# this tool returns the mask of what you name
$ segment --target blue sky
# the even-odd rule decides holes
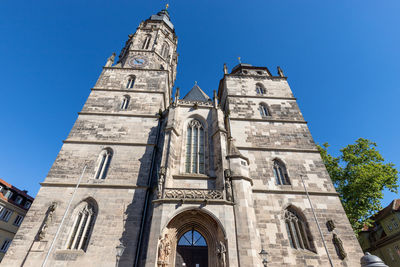
[[[237,64],[237,56],[241,57],[243,62],[259,66],[266,66],[275,74],[277,65],[282,66],[316,143],[331,143],[331,152],[336,153],[342,147],[362,137],[374,140],[386,160],[400,166],[398,135],[400,131],[399,115],[400,31],[400,1],[269,1],[265,0],[249,1],[182,1],[169,1],[171,18],[178,36],[179,63],[176,84],[185,94],[197,80],[199,86],[211,96],[223,74],[222,67],[225,62],[230,69]],[[19,1],[3,0],[0,5],[1,98],[0,103],[1,120],[0,143],[0,177],[13,184],[35,195],[51,166],[80,111],[106,60],[114,52],[119,53],[127,38],[127,34],[134,32],[139,23],[164,7],[166,1],[103,1]],[[384,203],[388,204],[396,195],[386,193]]]

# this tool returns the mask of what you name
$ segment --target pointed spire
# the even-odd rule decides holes
[[[283,72],[281,68],[279,66],[277,67],[278,75],[281,77],[285,77]]]
[[[217,108],[218,106],[218,99],[216,90],[213,90],[213,104],[214,108]]]
[[[180,89],[181,88],[177,87],[175,95],[175,103],[177,103],[179,99],[180,93]]]
[[[226,63],[224,63],[224,68],[223,66],[224,74],[228,74],[228,71]]]

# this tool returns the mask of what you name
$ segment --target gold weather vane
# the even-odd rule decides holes
[[[240,65],[241,63],[241,57],[239,55],[238,59]]]
[[[169,6],[168,2],[165,6],[166,11],[167,10]]]

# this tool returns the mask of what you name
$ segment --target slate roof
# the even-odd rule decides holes
[[[183,100],[190,101],[194,101],[207,102],[211,101],[210,97],[208,97],[206,93],[196,84],[195,84],[189,92],[184,96]]]

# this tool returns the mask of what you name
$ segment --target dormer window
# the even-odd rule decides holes
[[[8,199],[10,199],[12,197],[13,193],[11,190],[7,190],[7,192],[3,195]]]
[[[15,203],[19,205],[22,203],[23,199],[21,196],[17,196],[15,200]]]

